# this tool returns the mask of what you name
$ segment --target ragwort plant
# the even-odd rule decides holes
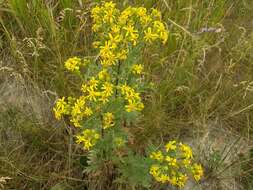
[[[111,2],[106,2],[99,6],[94,7],[91,12],[93,23],[92,29],[95,40],[93,45],[99,56],[82,58],[76,57],[69,58],[65,63],[66,69],[80,77],[83,83],[80,89],[80,97],[63,97],[58,100],[53,110],[57,119],[61,119],[66,116],[75,127],[80,131],[75,137],[77,143],[82,145],[89,155],[89,171],[94,171],[99,170],[98,161],[111,163],[111,167],[116,176],[114,179],[119,183],[127,181],[131,187],[139,186],[150,187],[153,178],[159,183],[174,185],[179,187],[183,187],[190,175],[198,182],[203,174],[202,166],[193,162],[193,157],[191,148],[184,144],[171,141],[166,144],[164,149],[152,151],[149,156],[136,154],[131,148],[129,129],[132,123],[136,121],[144,107],[140,93],[147,91],[150,87],[149,83],[145,81],[144,65],[142,63],[141,51],[146,47],[161,43],[166,45],[168,38],[168,32],[165,25],[161,19],[161,13],[156,9],[152,9],[148,11],[143,7],[129,7],[122,11],[116,8],[115,4]]]

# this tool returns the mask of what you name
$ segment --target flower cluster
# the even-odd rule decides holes
[[[140,47],[144,44],[150,44],[157,41],[166,42],[168,38],[168,32],[164,24],[161,20],[161,14],[158,10],[153,9],[149,12],[146,8],[142,7],[137,8],[133,7],[129,7],[122,11],[116,8],[116,4],[112,2],[104,2],[101,6],[97,6],[92,9],[91,14],[93,21],[93,25],[92,29],[97,40],[93,44],[98,51],[99,60],[94,60],[95,64],[87,64],[93,61],[76,57],[69,58],[65,63],[65,68],[72,72],[81,74],[79,69],[86,66],[86,70],[89,75],[85,77],[84,82],[81,87],[81,95],[75,99],[71,97],[58,99],[53,110],[57,119],[61,119],[66,114],[75,127],[84,128],[82,134],[76,138],[78,143],[83,143],[85,149],[90,149],[98,139],[97,132],[101,129],[115,128],[115,115],[120,113],[113,113],[109,106],[116,102],[123,102],[124,111],[128,112],[139,112],[144,108],[138,88],[138,84],[133,83],[137,88],[131,87],[132,84],[126,82],[130,75],[137,80],[142,74],[144,68],[142,64],[136,64],[128,60],[129,57],[134,48]],[[90,126],[92,119],[97,126]],[[89,135],[95,139],[94,141],[88,138]],[[123,116],[116,116],[121,118]]]
[[[104,2],[101,6],[97,6],[92,9],[91,14],[93,21],[93,25],[92,29],[97,39],[93,44],[95,48],[99,50],[99,64],[88,64],[92,61],[88,59],[83,59],[76,57],[69,58],[65,63],[65,68],[72,72],[81,74],[79,69],[84,66],[89,74],[85,79],[81,87],[81,93],[80,97],[74,98],[62,98],[57,101],[53,110],[57,119],[61,119],[63,115],[68,115],[74,126],[80,128],[85,126],[87,120],[102,118],[95,129],[99,131],[99,127],[105,129],[115,126],[113,110],[108,110],[108,105],[112,104],[116,101],[121,100],[125,103],[123,111],[130,112],[139,112],[144,108],[138,88],[138,79],[143,73],[143,65],[128,61],[124,63],[128,58],[131,52],[136,47],[146,43],[148,44],[159,40],[166,44],[168,33],[164,24],[161,20],[161,15],[159,11],[153,8],[150,13],[143,7],[136,8],[129,7],[122,11],[116,8],[115,4],[111,2]],[[126,83],[129,76],[137,81],[134,84],[136,88],[131,87],[132,84]]]
[[[83,66],[85,66],[89,64],[89,60],[87,59],[82,60],[81,58],[74,56],[76,57],[72,57],[65,61],[65,68],[70,71],[73,72],[78,72],[80,71],[80,67]]]
[[[103,128],[106,129],[114,126],[114,121],[113,121],[114,119],[114,115],[112,113],[108,112],[104,114],[103,121]]]
[[[126,107],[125,108],[127,112],[140,111],[144,108],[144,104],[141,102],[141,98],[139,93],[135,92],[135,90],[129,86],[125,84],[121,86],[120,87],[121,93],[124,97],[128,104],[124,106]]]
[[[150,169],[150,174],[154,177],[156,181],[163,183],[169,183],[176,186],[180,187],[184,186],[188,178],[191,174],[195,180],[199,181],[203,175],[203,170],[200,164],[193,163],[193,159],[192,150],[189,146],[181,143],[177,143],[176,141],[169,141],[165,146],[163,151],[159,150],[151,153],[150,157],[154,162]]]
[[[97,6],[93,8],[91,16],[93,20],[93,31],[98,34],[98,41],[93,42],[94,47],[99,49],[99,53],[101,60],[101,64],[105,66],[109,66],[114,65],[118,62],[127,59],[129,53],[134,46],[136,46],[147,43],[150,44],[158,40],[166,43],[168,36],[168,32],[164,24],[161,20],[161,13],[156,9],[154,9],[149,13],[146,8],[142,7],[137,8],[133,7],[129,7],[122,11],[116,8],[115,4],[111,2],[106,2],[101,6]]]
[[[89,150],[90,150],[90,148],[94,146],[100,137],[100,136],[95,130],[85,129],[82,133],[81,135],[77,135],[76,138],[77,138],[76,142],[79,144],[83,144],[84,149]]]

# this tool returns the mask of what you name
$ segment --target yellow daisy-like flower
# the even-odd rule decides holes
[[[113,84],[109,83],[110,82],[106,82],[102,85],[101,89],[103,90],[102,94],[103,92],[104,96],[108,97],[112,95],[113,93]]]
[[[187,145],[180,143],[179,145],[181,152],[182,150],[183,156],[187,159],[192,159],[193,157],[192,151],[191,147],[190,147]]]
[[[60,120],[65,113],[66,113],[67,109],[67,102],[65,101],[65,97],[61,97],[63,98],[57,100],[55,107],[53,109],[55,116],[56,119],[59,120]]]
[[[176,150],[177,146],[176,145],[176,141],[169,141],[165,146],[166,152],[172,151]]]
[[[95,145],[98,140],[99,140],[100,136],[95,130],[89,129],[85,129],[82,133],[81,135],[77,135],[76,138],[76,143],[79,144],[83,144],[83,148],[87,150],[89,150]]]
[[[107,68],[106,70],[105,68],[101,70],[98,74],[98,76],[99,80],[103,81],[107,81],[110,80],[110,76],[107,70]]]
[[[141,74],[143,70],[143,65],[139,64],[135,64],[134,66],[133,64],[132,71],[134,74]]]
[[[71,57],[73,58],[69,58],[65,63],[65,68],[70,71],[79,71],[80,67],[82,63],[80,58],[76,57]]]
[[[103,128],[106,129],[114,126],[115,125],[114,120],[114,115],[110,112],[108,112],[104,114],[103,119]]]
[[[150,154],[150,158],[155,160],[162,161],[164,160],[164,156],[162,152],[160,151],[156,151],[158,152],[153,152]]]
[[[147,27],[149,28],[145,31],[144,32],[144,40],[147,42],[151,43],[157,39],[159,37],[158,34],[154,33],[152,33],[152,31],[151,27]]]
[[[203,169],[201,165],[199,164],[194,164],[192,167],[192,171],[194,179],[197,181],[199,181],[203,175],[204,171],[203,173]]]

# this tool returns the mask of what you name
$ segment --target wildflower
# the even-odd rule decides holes
[[[97,41],[96,41],[92,43],[92,45],[94,48],[98,48],[101,44],[101,42]]]
[[[192,167],[192,171],[194,179],[197,181],[199,181],[203,175],[203,169],[201,165],[199,164],[194,164]]]
[[[65,66],[67,70],[72,71],[79,71],[80,68],[78,67],[80,67],[82,63],[81,64],[81,59],[77,57],[71,57],[73,58],[69,58],[65,63]]]
[[[97,89],[97,88],[99,81],[94,78],[96,77],[92,77],[89,82],[90,87],[89,88],[93,90]]]
[[[164,156],[161,151],[156,151],[158,152],[153,152],[150,154],[150,158],[155,160],[162,161],[164,160]]]
[[[106,81],[110,80],[110,76],[107,70],[107,68],[106,70],[105,68],[101,70],[98,74],[99,81],[100,80]]]
[[[113,24],[111,28],[112,33],[117,34],[119,33],[121,28],[120,27],[119,25]]]
[[[84,115],[89,116],[91,116],[93,113],[92,109],[88,107],[86,107],[84,111]]]
[[[177,166],[177,159],[173,158],[169,156],[166,156],[165,159],[168,163],[168,165],[173,166]]]
[[[144,31],[145,37],[144,35],[144,39],[145,41],[150,43],[155,40],[159,37],[157,34],[153,33],[152,34],[151,27],[148,27],[147,31]]]
[[[154,8],[152,8],[151,16],[155,17],[156,18],[161,19],[161,12]]]
[[[94,146],[100,137],[100,136],[95,130],[91,129],[85,129],[82,133],[81,135],[77,135],[76,138],[76,143],[78,144],[82,143],[83,144],[83,148],[87,150],[91,150],[89,149]]]
[[[113,85],[111,83],[107,82],[106,82],[102,85],[101,89],[104,91],[102,93],[107,97],[111,96],[113,93]]]
[[[143,70],[143,66],[140,64],[135,64],[134,66],[133,64],[132,71],[134,74],[141,74]]]
[[[128,99],[128,104],[126,105],[125,106],[127,112],[139,111],[143,110],[144,106],[145,105],[141,102],[137,102],[132,100],[133,99]]]
[[[119,51],[117,55],[117,57],[119,60],[123,60],[127,59],[128,52],[129,51],[124,49],[120,51]]]
[[[121,34],[120,36],[119,34],[113,36],[110,32],[109,35],[108,33],[111,44],[115,44],[114,45],[113,47],[117,46],[115,45],[122,41],[123,38]]]
[[[129,38],[131,42],[133,42],[134,47],[137,43],[137,39],[139,35],[138,32],[138,30],[135,30],[133,26],[129,24],[129,26],[128,24],[125,28],[124,26],[123,29],[126,30],[126,32],[125,36]]]
[[[67,102],[65,101],[65,97],[61,97],[63,98],[57,100],[55,107],[53,109],[55,116],[56,119],[59,120],[62,118],[62,115],[66,114],[67,110]]]
[[[106,41],[104,45],[102,46],[100,46],[100,53],[101,57],[106,58],[110,57],[113,53],[112,54],[112,49],[117,48],[110,42],[112,41]]]
[[[187,155],[190,155],[191,150],[190,147],[181,143],[177,143],[176,141],[169,141],[165,146],[165,151],[163,152],[159,150],[160,151],[153,152],[151,153],[150,158],[155,162],[150,168],[150,173],[154,178],[157,181],[161,183],[165,183],[167,182],[180,188],[184,186],[188,177],[188,175],[192,174],[195,180],[198,181],[203,175],[203,170],[200,164],[192,164],[192,157],[190,156],[186,157],[188,158],[183,157],[182,159],[182,152],[187,152]]]
[[[187,168],[190,166],[191,162],[191,160],[189,159],[183,159],[182,162],[183,165]]]
[[[152,165],[150,169],[150,174],[154,176],[157,176],[159,172],[159,168],[161,168],[157,165]]]
[[[176,141],[170,141],[165,145],[166,151],[166,152],[173,151],[177,148],[176,143]]]
[[[186,159],[190,159],[193,158],[192,152],[191,148],[187,145],[180,143],[179,145],[180,147],[181,152],[182,150],[183,155]]]
[[[177,184],[176,185],[181,188],[182,187],[185,185],[187,178],[188,177],[184,174],[180,173],[179,172],[177,180]]]
[[[102,94],[99,92],[94,90],[94,88],[90,88],[89,90],[88,88],[88,93],[87,98],[91,101],[97,102],[95,101],[97,101],[97,97],[98,97]]]
[[[114,115],[110,112],[108,112],[104,114],[103,119],[103,128],[106,129],[114,126],[115,125],[113,119],[114,121]]]
[[[159,38],[161,39],[163,44],[165,44],[167,42],[168,38],[168,32],[165,27],[163,23],[159,21],[154,21],[153,25],[155,30],[157,33],[158,35],[159,33]]]

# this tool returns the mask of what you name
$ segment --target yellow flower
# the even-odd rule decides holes
[[[106,70],[105,68],[101,70],[98,74],[98,76],[99,80],[106,81],[110,80],[110,76],[107,70],[107,68]]]
[[[191,147],[190,147],[187,145],[181,143],[179,144],[180,148],[181,152],[182,150],[183,155],[186,159],[190,159],[193,158],[192,151]]]
[[[101,94],[101,93],[96,91],[92,88],[88,89],[88,94],[87,98],[91,101],[92,101],[96,102],[97,100],[97,96],[98,98]]]
[[[132,42],[134,46],[137,44],[137,39],[139,35],[138,32],[138,30],[135,30],[133,26],[129,24],[129,26],[128,24],[125,28],[124,26],[123,29],[126,30],[126,37],[129,37],[130,41]]]
[[[65,102],[65,97],[61,97],[63,98],[57,100],[55,107],[53,109],[55,116],[56,119],[59,120],[62,118],[62,115],[66,114],[67,110],[67,102]]]
[[[201,165],[199,164],[194,164],[192,167],[192,171],[194,179],[197,181],[199,181],[203,175],[204,171],[203,173],[203,169]]]
[[[117,34],[119,33],[121,28],[120,27],[120,26],[115,24],[113,25],[112,25],[111,29],[112,33]]]
[[[113,44],[117,44],[122,41],[123,38],[122,35],[116,34],[118,35],[113,36],[110,32],[108,35],[109,35],[110,43]],[[117,45],[112,46],[114,47]]]
[[[84,113],[86,116],[91,116],[93,113],[92,109],[88,107],[86,107]]]
[[[169,156],[166,156],[165,159],[168,163],[168,165],[173,166],[177,166],[177,159],[173,158]]]
[[[96,41],[92,43],[92,45],[94,48],[98,48],[101,44],[101,42],[97,41]]]
[[[147,9],[143,7],[139,7],[138,9],[137,7],[137,15],[140,17],[145,17],[147,14]]]
[[[143,66],[140,64],[135,64],[134,66],[133,64],[132,71],[134,74],[141,74],[143,70]]]
[[[109,41],[106,41],[104,45],[102,46],[100,46],[100,53],[101,57],[106,58],[108,58],[113,54],[112,49],[116,48],[116,46],[111,43],[113,42]]]
[[[176,143],[176,141],[169,141],[165,146],[166,152],[168,152],[172,150],[173,151],[177,148]]]
[[[79,71],[80,68],[78,67],[80,67],[82,63],[81,64],[81,59],[77,57],[71,57],[73,58],[69,58],[65,63],[65,66],[67,70],[72,71]]]
[[[168,39],[168,32],[165,27],[165,26],[162,22],[158,21],[154,21],[153,26],[154,26],[154,30],[155,30],[158,35],[159,33],[159,37],[162,41],[164,45],[167,41]]]
[[[161,163],[164,159],[164,156],[161,151],[156,151],[158,152],[153,152],[150,154],[150,158],[156,160],[160,161]]]
[[[90,88],[91,89],[96,90],[94,89],[98,89],[97,88],[99,81],[94,78],[96,77],[92,77],[89,82]]]
[[[145,105],[141,102],[136,102],[131,99],[128,99],[128,104],[126,105],[125,106],[127,112],[139,111],[143,110],[144,106]]]
[[[145,31],[144,32],[144,39],[145,41],[150,43],[155,40],[159,37],[157,34],[153,33],[152,34],[151,27],[147,27],[149,28]]]
[[[91,150],[89,149],[94,146],[100,137],[100,136],[95,130],[89,129],[85,129],[82,133],[81,135],[77,135],[76,138],[76,143],[78,144],[82,143],[83,144],[83,148],[87,150]]]
[[[161,12],[154,8],[152,8],[151,16],[155,17],[156,18],[161,19]]]
[[[116,6],[116,4],[111,1],[109,2],[104,3],[104,8],[107,10],[113,10]]]
[[[160,167],[157,165],[152,165],[150,169],[150,172],[149,172],[152,176],[157,177],[158,176],[160,172],[159,171]]]
[[[118,52],[120,53],[117,54],[117,58],[120,60],[124,60],[127,59],[128,52],[128,48],[127,50],[124,49]]]
[[[183,165],[187,168],[190,166],[191,162],[191,160],[189,159],[183,159],[182,162]]]
[[[74,104],[74,107],[73,105],[71,113],[72,117],[74,117],[80,115],[82,115],[82,110],[85,105],[85,99],[87,99],[83,96],[82,96],[78,98]]]
[[[107,82],[106,82],[102,85],[101,89],[104,91],[102,92],[104,96],[108,97],[112,95],[113,93],[113,85],[111,83]]]
[[[113,119],[114,121],[114,115],[110,112],[108,112],[104,114],[103,119],[103,128],[106,129],[114,126],[115,125]]]
[[[88,91],[89,87],[88,88],[87,84],[82,84],[81,89],[82,92],[85,93]]]
[[[188,179],[186,175],[185,174],[179,173],[177,179],[177,186],[181,187],[180,188],[184,186],[186,182],[187,178]]]

